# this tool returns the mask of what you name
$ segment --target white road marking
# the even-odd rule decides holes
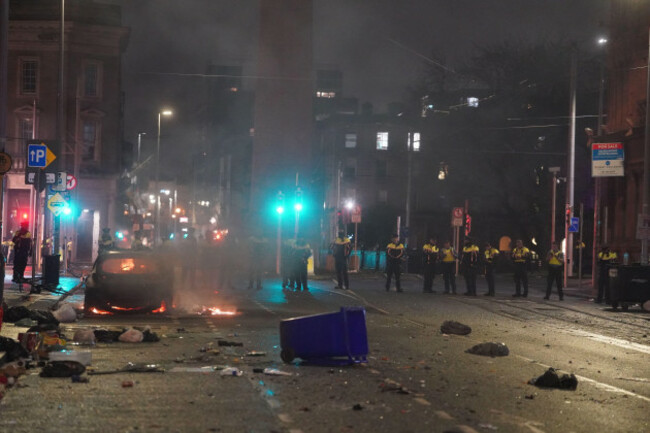
[[[646,354],[650,354],[650,346],[645,345],[636,343],[626,340],[606,336],[599,334],[589,332],[578,329],[573,329],[569,331],[570,334],[575,335],[582,337],[586,337],[596,341],[601,342],[612,345]]]
[[[587,377],[575,374],[575,376],[581,381],[587,382],[602,390],[609,392],[626,395],[631,397],[635,397],[642,400],[650,403],[650,398],[636,393],[601,382],[595,380]],[[532,359],[525,357],[521,355],[515,355],[516,357],[525,361],[531,363],[535,364],[547,369],[552,367]]]

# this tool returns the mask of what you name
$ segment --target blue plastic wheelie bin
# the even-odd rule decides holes
[[[367,333],[365,319],[365,309],[361,307],[342,307],[339,312],[306,316],[282,320],[280,324],[281,357],[284,362],[289,363],[298,358],[312,363],[323,364],[349,364],[367,362],[368,348]]]

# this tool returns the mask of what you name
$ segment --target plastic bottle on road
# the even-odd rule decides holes
[[[234,367],[227,367],[222,370],[221,369],[220,375],[223,376],[234,376],[238,377],[243,375],[243,371],[238,369]]]
[[[628,252],[626,251],[623,255],[623,263],[625,266],[629,265],[630,256]]]

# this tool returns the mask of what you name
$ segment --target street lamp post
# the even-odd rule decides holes
[[[146,132],[141,132],[139,133],[138,133],[137,152],[137,157],[136,162],[139,163],[141,159],[141,140],[143,135],[146,135]]]
[[[157,143],[155,157],[155,192],[156,202],[155,225],[155,238],[153,244],[156,245],[160,242],[160,197],[159,180],[160,158],[161,125],[161,116],[170,116],[174,113],[170,110],[163,110],[158,113],[157,134]]]
[[[593,227],[592,254],[592,276],[591,280],[592,284],[592,290],[595,290],[596,278],[596,265],[598,248],[597,247],[600,228],[600,198],[602,185],[599,177],[595,177],[594,194],[594,210]],[[599,136],[601,133],[603,123],[604,101],[605,69],[605,63],[601,59],[600,68],[599,93],[598,106],[598,117],[597,128],[595,136]],[[608,42],[606,38],[602,37],[598,41],[599,46],[604,46]]]
[[[282,215],[284,211],[284,207],[282,205],[278,205],[276,209],[278,216],[277,236],[276,245],[276,274],[280,275],[281,271],[281,255],[282,233]]]
[[[551,215],[551,243],[554,243],[556,240],[556,198],[557,190],[558,174],[560,171],[560,167],[549,167],[549,171],[553,174],[552,194]]]

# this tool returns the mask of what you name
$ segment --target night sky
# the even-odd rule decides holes
[[[314,0],[314,57],[317,68],[338,68],[344,73],[344,95],[373,103],[378,111],[384,110],[387,103],[403,99],[409,86],[414,85],[428,65],[419,55],[441,59],[450,67],[459,67],[477,47],[508,41],[536,42],[546,40],[577,41],[584,50],[592,49],[596,37],[605,33],[609,7],[608,0]],[[196,140],[198,132],[188,126],[202,109],[201,97],[206,79],[164,75],[171,73],[203,73],[208,63],[244,65],[244,74],[255,75],[258,0],[112,0],[123,7],[123,24],[131,28],[131,37],[124,58],[124,89],[126,93],[126,139],[133,142],[138,131],[146,131],[154,136],[156,114],[163,105],[175,107],[177,114],[167,127],[176,141]],[[254,84],[252,80],[243,85],[249,88]]]

